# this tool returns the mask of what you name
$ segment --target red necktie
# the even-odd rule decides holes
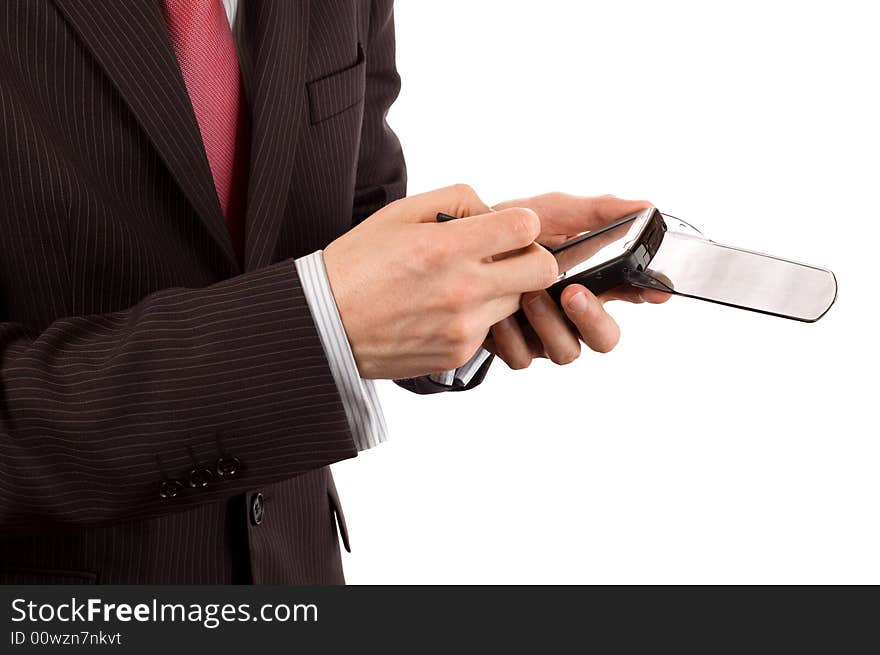
[[[163,0],[164,17],[199,127],[219,200],[236,253],[241,261],[244,241],[244,215],[247,181],[247,135],[245,110],[238,56],[227,16],[221,0]]]

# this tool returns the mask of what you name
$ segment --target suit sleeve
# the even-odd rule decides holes
[[[385,205],[406,195],[406,166],[399,140],[386,122],[387,113],[400,92],[400,78],[396,70],[393,0],[375,0],[371,6],[367,42],[365,51],[367,71],[364,114],[352,224],[357,224]],[[467,390],[481,383],[491,363],[491,356],[466,385],[458,384],[444,385],[426,377],[395,381],[402,387],[419,394]]]
[[[396,70],[393,7],[393,0],[377,0],[372,3],[369,17],[365,47],[366,69],[366,84],[363,120],[353,210],[353,225],[363,220],[385,205],[406,195],[406,168],[400,142],[387,123],[387,113],[400,92],[400,78]]]
[[[346,415],[291,259],[202,289],[170,289],[151,295],[130,309],[114,313],[57,320],[39,335],[15,323],[0,322],[0,532],[6,535],[46,532],[69,527],[96,526],[183,510],[356,455]]]

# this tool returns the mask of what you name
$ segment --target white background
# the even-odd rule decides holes
[[[344,561],[349,583],[880,583],[880,464],[876,284],[880,247],[878,192],[880,146],[876,24],[870,2],[519,2],[398,0],[397,9],[398,64],[404,89],[389,118],[405,146],[412,194],[456,182],[469,182],[488,203],[551,190],[643,198],[696,224],[713,239],[832,268],[840,284],[838,302],[819,324],[803,324],[679,298],[661,307],[611,305],[624,337],[611,355],[585,354],[568,368],[540,361],[517,373],[496,362],[482,387],[467,393],[419,397],[382,382],[381,393],[393,441],[334,467],[355,549]]]

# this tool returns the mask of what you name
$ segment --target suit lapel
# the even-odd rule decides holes
[[[217,196],[198,126],[161,13],[158,2],[136,2],[112,0],[56,0],[56,5],[111,80],[152,142],[199,217],[226,255],[232,270],[238,272],[239,268]]]
[[[253,270],[271,263],[279,229],[282,224],[290,190],[297,136],[303,117],[305,77],[308,40],[308,0],[251,0],[242,7],[247,13],[247,23],[252,45],[253,65],[251,91],[252,120],[250,152],[251,156],[246,223],[245,270]]]

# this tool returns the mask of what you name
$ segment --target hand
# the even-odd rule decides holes
[[[613,349],[619,340],[620,330],[613,318],[605,311],[604,304],[611,300],[623,300],[635,303],[662,303],[669,299],[669,295],[658,291],[624,287],[612,290],[597,297],[582,285],[573,284],[565,288],[560,299],[564,314],[544,290],[526,293],[522,296],[522,309],[527,322],[520,323],[515,316],[507,317],[493,326],[484,346],[502,359],[513,369],[526,368],[536,357],[547,357],[557,364],[566,364],[575,360],[581,353],[580,337],[593,351],[605,353]],[[541,219],[540,243],[550,246],[556,246],[585,231],[592,230],[652,205],[648,202],[625,200],[613,196],[581,197],[558,193],[552,193],[530,198],[501,203],[494,208],[500,211],[508,207],[522,207],[534,210]]]
[[[522,292],[544,289],[555,281],[558,274],[555,258],[534,242],[542,226],[532,209],[508,208],[492,212],[468,186],[459,185],[394,201],[330,244],[323,253],[326,271],[360,374],[366,378],[406,378],[462,366],[482,344],[491,326],[517,310]],[[438,211],[464,218],[446,223],[435,222]],[[503,252],[510,255],[493,262],[492,256]]]

